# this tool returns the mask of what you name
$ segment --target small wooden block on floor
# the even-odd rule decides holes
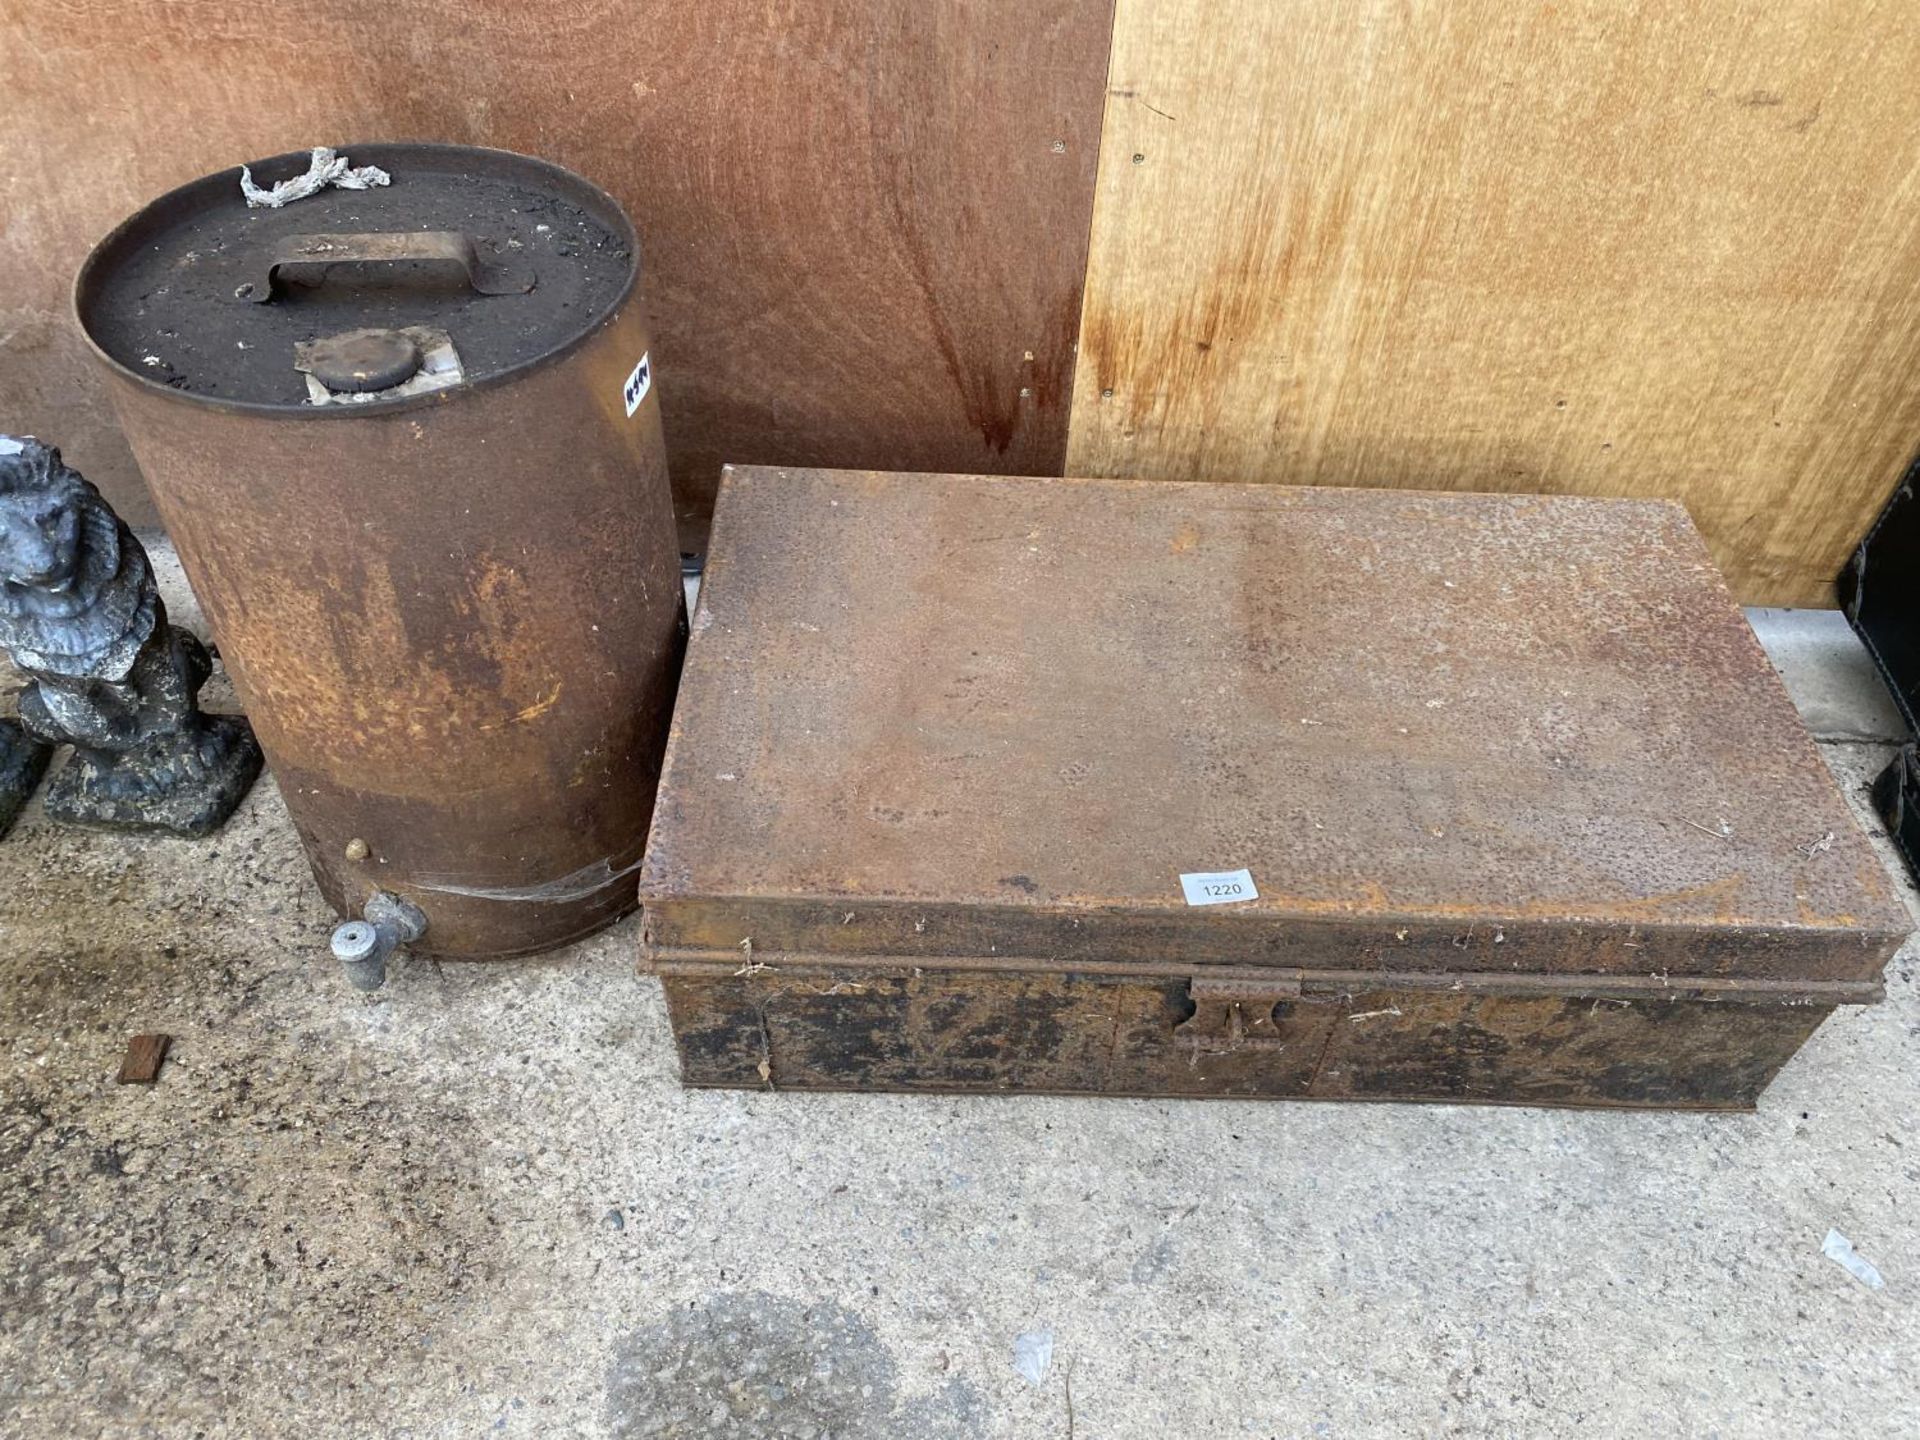
[[[172,1036],[162,1033],[143,1033],[131,1036],[115,1082],[122,1085],[135,1084],[150,1085],[156,1082],[170,1046]]]

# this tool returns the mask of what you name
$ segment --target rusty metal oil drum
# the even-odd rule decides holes
[[[355,916],[378,894],[412,902],[428,922],[416,950],[462,959],[531,953],[580,938],[632,908],[685,633],[679,561],[632,224],[608,195],[571,172],[525,156],[469,147],[389,143],[345,148],[359,178],[376,166],[388,182],[350,190],[336,183],[276,207],[247,202],[238,167],[185,185],[138,211],[92,251],[75,284],[77,320],[105,368],[116,411],[262,745],[326,899]],[[259,190],[307,171],[308,155],[253,161],[249,179]]]

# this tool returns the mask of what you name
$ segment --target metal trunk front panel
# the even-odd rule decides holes
[[[1838,1002],[1875,999],[1872,986],[1775,987],[1532,986],[1484,975],[1437,984],[1410,977],[1233,972],[1235,981],[1114,964],[1100,969],[1036,970],[981,962],[972,967],[834,966],[813,958],[743,967],[658,953],[652,966],[664,983],[687,1085],[731,1088],[1432,1101],[1568,1106],[1747,1109]]]

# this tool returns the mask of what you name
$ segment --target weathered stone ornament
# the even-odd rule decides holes
[[[33,439],[0,436],[0,643],[31,682],[20,697],[20,718],[27,732],[48,744],[72,744],[75,753],[49,785],[45,808],[50,817],[67,823],[202,836],[218,829],[243,798],[262,768],[261,752],[245,720],[202,713],[196,695],[212,670],[210,656],[196,637],[169,624],[144,550],[91,484],[63,463],[57,450]],[[4,742],[0,740],[0,778],[6,773]]]

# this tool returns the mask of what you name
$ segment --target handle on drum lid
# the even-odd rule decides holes
[[[323,278],[327,267],[340,264],[380,264],[406,262],[445,262],[459,265],[475,293],[486,295],[524,294],[535,286],[535,276],[530,266],[513,259],[483,258],[473,238],[461,231],[423,231],[419,232],[310,234],[284,237],[268,252],[263,279],[240,285],[235,296],[255,304],[269,301],[288,267],[318,267]]]

